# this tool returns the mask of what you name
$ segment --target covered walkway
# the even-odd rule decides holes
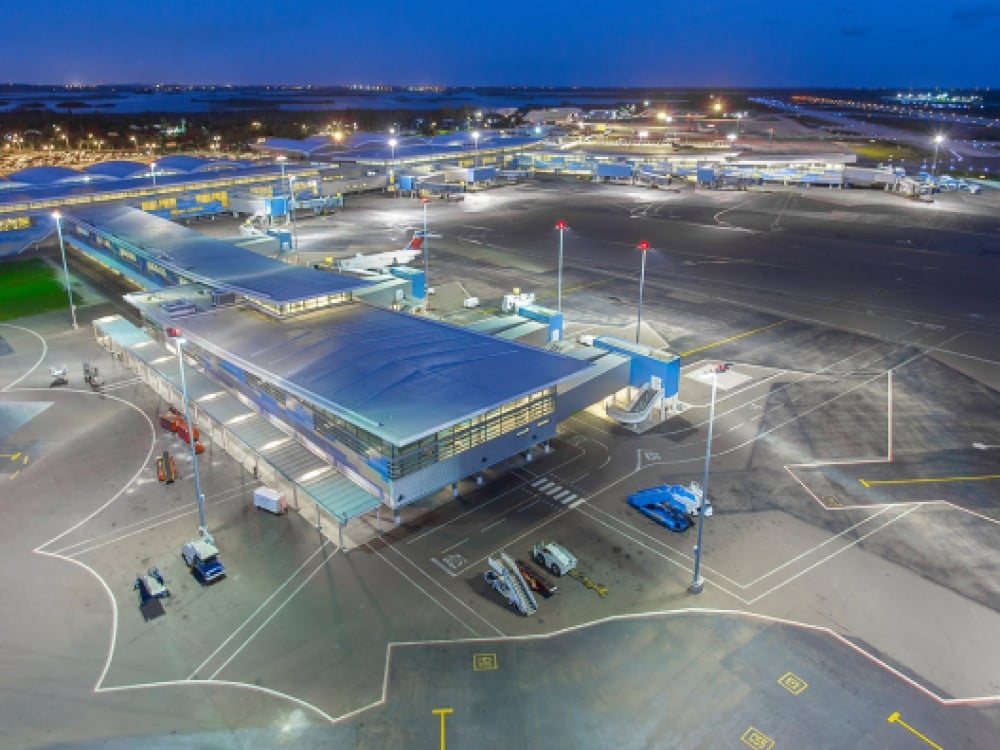
[[[189,356],[185,374],[192,421],[199,426],[203,440],[209,440],[232,456],[266,485],[284,493],[290,505],[307,517],[316,517],[318,526],[322,529],[322,512],[337,521],[339,534],[338,543],[344,548],[343,528],[351,520],[381,506],[381,500],[357,484],[322,457],[319,449],[307,445],[300,436],[279,428],[276,423],[250,406],[191,365]],[[95,334],[99,343],[116,356],[167,402],[179,408],[183,407],[179,361],[175,352],[118,315],[94,321]]]

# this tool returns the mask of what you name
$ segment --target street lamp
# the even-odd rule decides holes
[[[295,200],[294,182],[296,178],[293,174],[289,178],[289,194],[288,205],[291,216],[292,230],[292,249],[297,251],[297,232],[296,221]]]
[[[425,290],[425,312],[429,307],[430,300],[429,287],[429,254],[427,230],[427,208],[430,198],[424,197],[420,199],[423,206],[423,233],[422,242],[424,257],[424,264],[425,276],[424,280]]]
[[[391,160],[394,164],[395,156],[395,151],[398,141],[394,138],[389,138],[388,142],[391,148]]]
[[[938,150],[941,143],[943,142],[944,138],[943,134],[940,133],[935,135],[933,139],[934,145],[934,158],[932,166],[932,172],[931,174],[932,178],[936,176],[936,172],[938,161]]]
[[[75,306],[73,302],[65,250],[64,240],[61,225],[61,216],[60,212],[56,211],[52,215],[55,220],[65,278],[65,280],[73,329],[77,329],[78,327],[75,311]]]
[[[471,133],[474,143],[474,167],[478,167],[478,142],[480,137],[480,133],[477,129]]]
[[[155,161],[151,163],[151,174],[153,187],[157,186],[156,185],[156,168],[157,164]]]
[[[175,339],[179,364],[182,391],[183,411],[188,430],[188,440],[192,461],[192,469],[195,485],[199,516],[199,533],[207,541],[211,542],[212,538],[207,528],[204,506],[204,497],[201,490],[200,479],[195,442],[195,428],[190,419],[189,402],[186,384],[183,348],[186,341],[182,336]]]
[[[703,527],[708,496],[709,469],[711,456],[711,444],[712,438],[718,374],[726,372],[730,367],[730,363],[714,364],[711,371],[713,377],[709,416],[702,492],[699,504],[697,539],[695,550],[695,561],[692,582],[688,589],[691,594],[700,594],[704,587],[704,581],[700,574],[700,566],[702,550]]]
[[[563,258],[564,233],[567,227],[565,220],[558,220],[555,227],[559,232],[559,246],[558,265],[557,288],[557,311],[561,313],[562,280]]]
[[[640,337],[642,314],[643,293],[646,258],[647,253],[650,248],[650,243],[645,240],[641,240],[637,246],[642,252],[638,307],[637,318],[636,339],[636,344],[640,344]]]

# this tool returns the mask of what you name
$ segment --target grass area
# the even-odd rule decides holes
[[[925,156],[926,152],[914,148],[910,146],[889,141],[846,141],[847,146],[860,156],[877,161],[887,161],[891,158],[898,164],[900,158],[911,159],[919,159]]]
[[[56,271],[42,259],[36,259],[7,261],[0,263],[0,321],[10,320],[46,312],[69,306],[65,289]],[[74,293],[74,303],[79,305],[79,296]]]

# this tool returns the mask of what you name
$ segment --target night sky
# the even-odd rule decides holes
[[[10,0],[2,3],[0,42],[0,80],[11,83],[138,83],[325,84],[376,83],[456,85],[803,86],[975,87],[1000,85],[1000,67],[994,50],[1000,35],[1000,0],[634,0],[630,2],[587,0],[422,0],[300,0]]]

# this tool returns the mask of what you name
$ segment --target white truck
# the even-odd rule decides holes
[[[266,510],[274,514],[279,515],[285,513],[287,509],[287,504],[283,494],[276,490],[266,487],[259,487],[254,489],[253,497],[255,508]]]
[[[541,542],[534,545],[533,550],[533,557],[539,566],[550,571],[553,575],[561,576],[576,568],[577,564],[577,558],[563,546],[554,542]]]

